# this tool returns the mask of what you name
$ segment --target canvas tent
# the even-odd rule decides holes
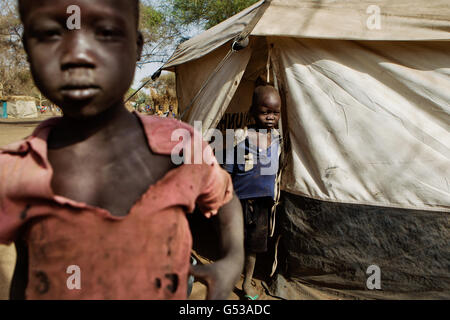
[[[448,1],[403,0],[389,1],[273,0],[259,2],[229,19],[180,45],[163,69],[176,72],[180,114],[186,122],[202,121],[204,135],[208,139],[208,129],[219,126],[239,127],[244,125],[255,82],[261,77],[277,86],[283,98],[282,129],[285,143],[281,188],[283,192],[282,202],[277,211],[277,228],[284,251],[271,285],[272,293],[288,298],[296,298],[294,292],[316,288],[346,297],[399,298],[450,297],[449,265],[450,261],[449,215],[450,207],[450,12]],[[381,269],[381,290],[368,290],[367,285],[367,270],[373,264]]]
[[[33,97],[23,96],[10,96],[2,99],[6,102],[6,107],[8,118],[34,118],[38,117],[38,113],[35,100]]]

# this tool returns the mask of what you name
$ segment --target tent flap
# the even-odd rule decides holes
[[[202,121],[203,130],[204,132],[211,127],[215,128],[225,112],[239,85],[246,68],[251,55],[251,48],[249,47],[238,52],[233,52],[225,57],[221,63],[223,63],[222,67],[214,70],[215,74],[211,78],[207,78],[203,88],[199,88],[195,96],[191,96],[190,101],[184,100],[185,102],[180,110],[185,110],[186,106],[191,107],[187,115],[187,122],[193,125],[196,120]],[[192,68],[180,68],[177,73],[179,82],[186,83],[182,80],[192,77]],[[206,57],[202,60],[208,60],[209,57]],[[203,63],[200,59],[199,64]]]
[[[292,149],[292,154],[283,181],[283,189],[293,193],[327,201],[376,205],[393,207],[449,211],[450,207],[450,140],[450,79],[449,75],[450,57],[443,52],[447,43],[438,42],[424,43],[391,42],[381,43],[363,42],[308,40],[278,38],[274,40],[281,65],[284,72],[284,81],[289,93],[287,100],[287,113],[288,127],[297,129],[289,131]]]

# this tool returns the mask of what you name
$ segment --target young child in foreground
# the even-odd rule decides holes
[[[266,252],[269,233],[269,219],[274,203],[276,178],[279,165],[279,135],[275,129],[280,118],[280,112],[281,100],[277,90],[271,86],[257,86],[254,92],[250,114],[256,123],[253,127],[245,128],[243,136],[237,139],[235,150],[236,160],[231,164],[227,163],[224,167],[232,176],[234,188],[241,202],[244,214],[245,244],[246,253],[245,264],[245,278],[243,284],[243,289],[247,299],[255,301],[258,297],[252,285],[252,279],[256,262],[256,254]],[[244,161],[239,162],[239,154],[244,155]]]
[[[49,99],[63,110],[64,116],[46,121],[27,139],[2,149],[0,153],[0,244],[14,242],[19,253],[11,290],[12,299],[186,299],[188,273],[207,282],[209,299],[226,299],[240,276],[244,259],[242,213],[239,201],[233,194],[231,178],[217,163],[207,144],[203,143],[207,160],[200,164],[183,164],[176,167],[171,160],[172,149],[180,142],[171,141],[172,131],[182,129],[193,135],[193,128],[179,121],[130,113],[124,108],[123,97],[133,80],[136,63],[140,56],[144,39],[138,31],[139,0],[19,0],[19,7],[24,29],[24,44],[36,85]],[[185,214],[193,211],[196,204],[207,217],[219,213],[217,219],[220,226],[223,258],[213,264],[193,267],[189,263],[192,241]],[[66,25],[67,7],[77,5],[81,10],[81,29],[69,30]],[[79,271],[79,287],[71,285],[73,269]]]

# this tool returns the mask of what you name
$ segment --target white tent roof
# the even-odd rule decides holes
[[[450,40],[450,4],[448,0],[348,0],[344,1],[328,0],[267,0],[261,1],[201,34],[181,44],[163,68],[168,69],[191,60],[197,59],[216,49],[238,35],[252,22],[257,24],[249,31],[252,36],[285,36],[301,38],[356,40]]]
[[[445,0],[351,0],[344,1],[328,0],[273,0],[261,19],[253,30],[252,35],[277,35],[308,38],[365,40],[425,40],[448,39],[450,30],[449,19],[449,2]],[[380,13],[379,30],[374,24],[377,13]]]

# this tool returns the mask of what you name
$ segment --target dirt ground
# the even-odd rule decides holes
[[[2,121],[0,123],[0,147],[11,143],[19,140],[26,137],[31,134],[36,126],[36,124],[32,123],[16,124],[6,123]]]
[[[43,120],[50,118],[47,116],[41,116],[38,121],[34,120],[0,119],[0,147],[22,139],[30,135],[39,123]],[[9,246],[0,245],[0,300],[8,299],[9,293],[9,287],[12,276],[16,258],[15,249],[13,245]],[[205,300],[207,292],[206,286],[195,280],[192,292],[189,299],[194,300]],[[238,300],[243,299],[242,288],[243,277],[241,279],[236,286],[229,298],[231,300]],[[255,284],[260,296],[260,300],[271,300],[275,299],[265,294],[260,278],[255,278]],[[209,263],[208,259],[197,252],[195,255],[200,262],[201,263]]]
[[[207,287],[199,281],[195,281],[189,300],[205,300],[207,293]],[[277,300],[279,299],[267,295],[262,284],[262,280],[255,277],[253,283],[257,291],[259,296],[258,300]],[[243,291],[242,290],[243,277],[241,274],[241,278],[236,285],[233,291],[229,296],[228,300],[245,300]],[[212,262],[200,255],[194,251],[193,255],[194,255],[199,262],[206,264]]]

